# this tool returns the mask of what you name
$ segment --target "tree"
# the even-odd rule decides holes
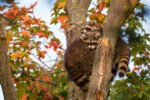
[[[110,2],[110,10],[108,15],[106,19],[106,23],[104,25],[104,36],[99,46],[96,51],[96,56],[94,61],[93,70],[91,78],[92,79],[90,83],[89,90],[87,94],[86,98],[88,100],[96,100],[94,99],[102,100],[106,99],[109,88],[108,86],[111,78],[111,69],[114,52],[117,38],[121,27],[132,11],[138,3],[138,0],[129,0],[131,1],[123,0],[120,2],[119,0],[115,0]],[[67,2],[67,6],[66,6],[69,19],[70,23],[75,23],[79,24],[80,21],[85,22],[87,10],[91,1],[92,0],[90,0],[85,3],[84,1],[80,0],[75,1],[69,0]],[[70,34],[75,36],[71,36],[73,37],[77,37],[79,36],[79,32],[74,30],[76,34]],[[71,37],[69,34],[66,34],[67,39]],[[86,97],[80,97],[79,95],[78,99],[84,100],[82,99]],[[81,93],[77,89],[75,93]],[[69,89],[69,94],[71,94],[73,95],[74,93],[71,93]],[[70,97],[67,98],[69,99],[73,98],[72,96]],[[77,20],[78,17],[81,20]],[[111,24],[110,23],[110,22],[114,24],[113,25]],[[75,38],[71,39],[69,40],[75,40],[73,39]]]

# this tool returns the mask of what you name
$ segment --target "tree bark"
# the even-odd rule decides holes
[[[69,43],[71,42],[75,39],[79,37],[80,33],[80,31],[78,27],[79,24],[82,23],[86,22],[86,19],[88,8],[91,2],[91,0],[86,0],[86,3],[85,0],[67,0],[66,8],[69,18],[69,23],[71,23],[70,28],[71,31],[74,31],[72,32],[76,34],[66,34],[67,40],[67,44],[71,44]]]
[[[8,61],[7,52],[7,48],[8,44],[7,46],[6,35],[5,29],[6,27],[6,20],[1,14],[0,16],[0,83],[1,83],[4,96],[5,100],[17,100],[16,92],[13,84],[11,74],[10,67]]]
[[[121,27],[130,14],[131,12],[138,3],[138,0],[113,0],[110,5],[109,12],[105,22],[103,31],[104,35],[104,36],[100,42],[100,44],[97,49],[93,67],[93,70],[90,82],[89,90],[87,95],[87,99],[85,100],[106,100],[107,98],[108,93],[109,89],[109,85],[111,77],[112,77],[111,72],[112,67],[113,63],[114,54],[115,48],[119,33]]]

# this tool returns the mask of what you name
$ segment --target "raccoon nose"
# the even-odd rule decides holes
[[[96,50],[96,48],[95,47],[91,47],[90,50]]]
[[[92,44],[89,44],[88,47],[90,50],[95,50],[96,48],[96,46]]]

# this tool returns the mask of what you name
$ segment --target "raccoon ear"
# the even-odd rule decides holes
[[[82,28],[84,25],[85,27],[85,23],[83,22],[79,22],[79,26]]]
[[[80,31],[83,31],[81,30],[85,27],[85,23],[83,22],[79,22]]]
[[[97,22],[96,20],[92,20],[91,22],[90,20],[90,25],[92,26],[96,26],[101,29],[103,29],[103,25],[102,24]]]
[[[100,32],[102,33],[103,31],[103,24],[97,22],[95,23],[96,27],[98,27]]]
[[[92,20],[91,22],[90,20],[90,25],[93,26],[94,26],[98,23],[94,20]]]
[[[98,24],[98,26],[100,30],[101,33],[103,33],[103,25],[102,24]]]

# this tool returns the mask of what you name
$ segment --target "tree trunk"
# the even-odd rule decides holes
[[[6,27],[6,20],[1,14],[0,19],[0,83],[2,86],[4,96],[5,100],[17,100],[15,88],[14,88],[12,80],[10,68],[8,63],[7,50],[8,44],[7,46],[6,35],[5,29]]]
[[[70,82],[68,88],[68,100],[106,100],[109,89],[109,85],[111,77],[112,77],[111,72],[114,54],[116,42],[119,34],[120,29],[123,24],[128,17],[131,12],[136,5],[138,4],[138,0],[112,0],[110,5],[110,9],[104,25],[104,29],[103,30],[104,36],[100,42],[98,47],[96,51],[96,54],[93,66],[93,70],[90,82],[89,89],[88,93],[83,93],[75,84]],[[70,20],[70,23],[75,23],[77,24],[81,22],[85,22],[86,18],[87,10],[91,1],[91,0],[81,0],[67,0],[67,7],[66,5],[68,15]],[[68,44],[76,38],[78,38],[80,34],[80,32],[77,27],[78,26],[74,24],[70,26],[70,27],[73,32],[70,34],[71,33],[66,34]]]
[[[93,68],[89,89],[87,97],[87,100],[106,100],[109,89],[109,85],[111,77],[112,77],[111,72],[112,67],[113,63],[113,59],[114,55],[115,47],[118,37],[120,29],[123,24],[130,14],[134,7],[138,4],[138,0],[113,0],[110,5],[109,11],[108,15],[106,19],[106,23],[104,24],[104,28],[103,30],[104,36],[101,41],[100,44],[100,45],[97,49],[95,58]]]
[[[67,44],[68,46],[74,39],[79,38],[80,32],[80,30],[78,24],[80,23],[84,23],[86,20],[87,11],[89,6],[91,2],[91,0],[86,0],[86,3],[85,0],[67,0],[67,2],[66,9],[69,17],[69,21],[71,24],[69,30],[72,32],[66,32]],[[68,85],[68,100],[84,100],[86,93],[82,92],[73,82],[69,82]]]

